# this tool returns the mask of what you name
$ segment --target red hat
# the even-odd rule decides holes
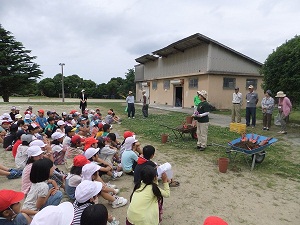
[[[125,131],[123,135],[124,139],[125,139],[129,137],[133,137],[131,136],[135,135],[135,133],[130,131]]]
[[[229,224],[222,219],[216,216],[210,216],[206,218],[203,225],[227,225]]]
[[[87,164],[91,162],[83,155],[78,155],[74,157],[73,161],[73,165],[78,167],[82,167]]]
[[[98,139],[97,141],[94,137],[89,137],[85,139],[85,143],[84,150],[85,150],[91,147],[93,145],[91,144],[98,143]]]
[[[78,135],[74,135],[71,139],[71,142],[74,144],[81,142],[82,142],[86,141]]]
[[[39,109],[41,110],[38,110],[38,112],[44,114],[45,111],[43,109]]]
[[[23,192],[18,192],[11,190],[0,190],[0,211],[3,211],[10,207],[13,204],[20,202],[24,197],[25,196]]]
[[[71,109],[70,114],[73,114],[78,111],[76,110],[72,110]]]
[[[98,123],[98,128],[102,129],[103,127],[103,123]]]

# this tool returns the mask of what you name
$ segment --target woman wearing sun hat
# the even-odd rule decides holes
[[[286,127],[286,122],[288,115],[289,117],[290,112],[292,109],[292,105],[290,101],[290,100],[283,91],[279,91],[275,97],[279,98],[278,104],[278,108],[280,116],[281,131],[277,132],[280,134],[287,134]]]

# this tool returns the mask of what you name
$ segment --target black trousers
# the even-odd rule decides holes
[[[134,103],[128,103],[128,108],[127,109],[128,113],[128,117],[134,117],[135,115],[135,108]]]
[[[144,117],[148,117],[148,104],[144,104],[146,105],[143,105],[142,110],[143,115]]]

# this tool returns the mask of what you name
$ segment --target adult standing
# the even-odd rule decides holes
[[[272,115],[274,107],[274,100],[271,96],[272,94],[271,90],[267,90],[265,93],[265,97],[262,99],[261,104],[263,115],[263,130],[269,130],[270,126],[271,128],[271,123]]]
[[[280,116],[281,129],[282,130],[277,133],[282,134],[287,134],[286,127],[287,118],[289,115],[292,109],[292,105],[289,98],[285,96],[287,95],[282,91],[279,91],[275,97],[279,98],[278,104],[278,108]]]
[[[146,91],[144,90],[142,91],[143,97],[142,95],[143,99],[143,104],[142,109],[143,117],[146,118],[148,117],[148,109],[149,105],[148,102],[148,98],[146,94]]]
[[[81,92],[80,97],[80,104],[79,108],[81,109],[82,113],[83,115],[87,106],[87,94],[86,96],[84,88]]]
[[[242,102],[242,94],[243,93],[239,92],[239,87],[235,87],[235,90],[233,94],[232,103],[233,104],[232,107],[232,115],[231,113],[232,119],[232,123],[235,123],[235,116],[237,119],[237,123],[240,123],[241,121],[241,114],[240,114]]]
[[[258,102],[258,94],[254,92],[254,88],[253,85],[251,85],[248,87],[249,93],[247,93],[246,98],[247,103],[246,108],[246,126],[250,126],[250,116],[252,120],[252,128],[254,128],[256,124],[256,106]]]
[[[135,118],[134,115],[135,117],[135,112],[134,99],[133,92],[131,91],[130,90],[126,99],[127,105],[128,118]]]
[[[207,97],[207,92],[204,90],[202,90],[198,95],[201,101],[198,106],[197,109],[197,111],[192,115],[197,122],[197,138],[198,136],[197,145],[197,149],[201,151],[204,151],[207,145],[207,137],[208,131],[209,119],[208,114],[209,116],[210,107],[209,103],[206,101]]]

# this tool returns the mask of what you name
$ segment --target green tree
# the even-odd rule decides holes
[[[21,42],[16,41],[13,35],[8,31],[3,28],[0,23],[0,93],[2,96],[4,102],[9,102],[9,97],[12,93],[16,93],[25,88],[29,84],[33,82],[42,75],[42,71],[39,69],[39,65],[38,65],[32,61],[37,57],[33,56],[30,56],[31,50],[26,50]]]
[[[270,54],[266,60],[261,70],[261,74],[263,74],[263,89],[265,90],[269,89],[275,93],[279,91],[284,91],[295,105],[300,102],[300,40],[300,36],[295,36],[295,37],[287,41]]]

